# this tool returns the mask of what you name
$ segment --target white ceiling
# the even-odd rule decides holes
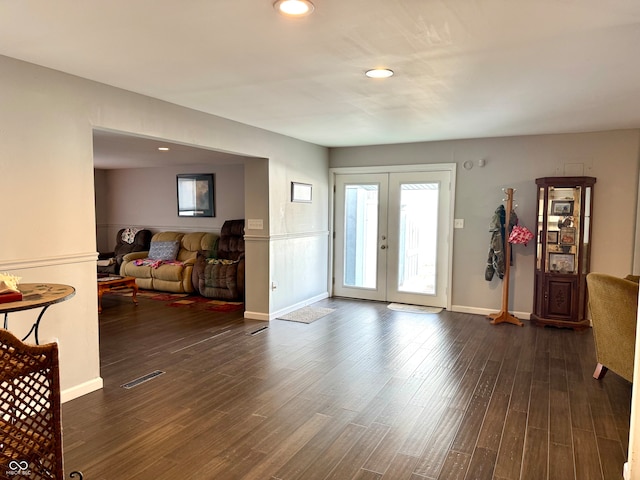
[[[499,136],[588,131],[640,127],[640,62],[636,51],[640,46],[640,0],[315,0],[315,14],[301,19],[287,19],[275,13],[271,0],[0,0],[0,54],[20,59],[314,143],[332,147]],[[363,71],[378,66],[392,68],[397,75],[387,80],[366,79]]]

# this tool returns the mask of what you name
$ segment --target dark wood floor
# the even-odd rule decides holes
[[[63,413],[66,471],[81,470],[89,480],[234,479],[412,479],[580,480],[620,478],[627,451],[631,385],[610,371],[602,382],[590,378],[595,362],[592,333],[509,325],[491,326],[483,316],[453,313],[411,314],[387,310],[386,304],[328,298],[315,305],[337,309],[311,325],[277,320],[267,323],[244,320],[240,313],[205,312],[165,306],[162,302],[141,298],[137,308],[126,298],[105,294],[100,324],[102,375],[105,381],[104,389],[64,404]],[[158,369],[165,374],[127,390],[121,385]]]

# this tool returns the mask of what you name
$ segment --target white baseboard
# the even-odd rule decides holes
[[[266,313],[246,311],[244,313],[244,318],[263,321],[268,321],[276,319],[281,316],[311,304],[329,297],[328,292],[327,292],[289,306],[272,313]],[[493,313],[498,313],[499,309],[490,309],[457,305],[452,305],[451,311],[455,312],[482,315],[483,317]],[[530,320],[530,312],[509,312],[521,320]]]
[[[325,292],[316,296],[289,306],[280,310],[276,312],[270,313],[269,318],[271,320],[277,319],[279,317],[286,314],[304,307],[314,303],[321,300],[328,298],[328,292]]]
[[[245,318],[268,321],[276,319],[281,316],[309,305],[321,300],[325,299],[329,297],[328,292],[323,293],[315,296],[305,300],[289,306],[272,313],[266,314],[254,312],[245,312]]]
[[[627,461],[624,465],[623,470],[623,474],[624,480],[631,480],[631,471],[630,466],[628,462]]]
[[[99,390],[103,388],[103,379],[100,377],[98,377],[89,381],[62,391],[61,394],[61,402],[64,403],[79,397],[95,391]]]
[[[451,311],[455,312],[473,314],[481,315],[486,316],[493,313],[497,313],[501,310],[497,309],[490,309],[473,307],[458,305],[452,305]],[[530,312],[518,312],[510,311],[509,313],[515,316],[520,320],[530,320]]]
[[[258,312],[245,311],[243,317],[249,319],[263,321],[269,321],[270,318],[269,315],[264,313]]]

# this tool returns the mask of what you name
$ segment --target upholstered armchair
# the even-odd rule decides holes
[[[119,230],[116,236],[116,244],[113,252],[104,253],[100,253],[98,259],[98,273],[113,274],[118,274],[123,260],[124,255],[134,252],[147,251],[149,250],[152,234],[150,230],[146,229],[123,228]]]
[[[587,285],[596,351],[597,365],[593,377],[601,380],[609,369],[631,382],[633,378],[638,297],[639,291],[638,277],[631,276],[621,278],[601,273],[589,273],[587,277]]]
[[[214,257],[208,257],[202,253],[198,255],[193,273],[193,284],[203,297],[232,301],[240,301],[244,299],[245,264],[244,231],[244,219],[224,221]]]

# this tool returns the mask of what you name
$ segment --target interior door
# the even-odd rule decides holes
[[[450,171],[430,171],[426,172],[409,172],[336,175],[334,267],[334,294],[338,296],[443,307],[447,306],[447,290],[449,275]]]

